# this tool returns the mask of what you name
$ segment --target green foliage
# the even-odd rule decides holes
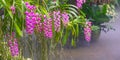
[[[69,13],[69,15],[71,18],[76,17],[79,15],[78,12],[77,7],[75,5],[63,3],[59,3],[59,0],[55,2],[51,2],[51,7],[50,5],[49,10],[53,11],[56,10],[60,10],[60,11]]]
[[[69,37],[70,35],[72,39],[71,45],[74,46],[75,46],[76,40],[78,37],[80,33],[82,28],[84,27],[86,20],[84,17],[85,16],[80,15],[82,16],[76,16],[78,17],[73,20],[71,20],[65,30],[65,36],[62,37],[64,37],[63,40],[63,45],[65,45],[66,44]],[[72,33],[72,37],[71,35]],[[70,38],[70,40],[71,40],[71,39]]]
[[[24,17],[25,15],[24,15],[24,10],[25,8],[24,8],[24,2],[22,0],[15,0],[15,1],[6,1],[6,0],[2,0],[0,1],[0,4],[4,5],[2,7],[4,9],[4,16],[5,16],[4,19],[2,20],[3,21],[3,23],[6,23],[2,26],[2,30],[3,30],[4,34],[8,32],[13,32],[15,30],[18,33],[19,36],[22,36],[22,30],[24,26]],[[16,14],[15,15],[12,14],[12,11],[10,10],[10,8],[13,5],[16,7]],[[10,2],[12,2],[10,3]],[[9,27],[11,27],[9,28]],[[16,27],[14,28],[14,27]],[[17,28],[15,29],[15,28]],[[19,4],[18,4],[19,3]],[[19,23],[18,23],[19,22]]]
[[[94,26],[91,27],[92,31],[98,31],[100,28],[97,26],[92,25]]]
[[[61,26],[63,27],[60,33],[61,34],[56,35],[55,33],[56,37],[55,35],[56,38],[55,39],[57,38],[58,40],[60,36],[62,38],[62,42],[63,46],[66,44],[68,39],[70,35],[70,31],[72,34],[72,39],[74,40],[71,40],[75,42],[76,39],[79,34],[80,30],[79,26],[84,27],[85,21],[86,23],[85,16],[84,11],[83,13],[80,9],[79,11],[78,9],[75,5],[69,4],[67,4],[67,0],[64,2],[62,0],[58,0],[53,2],[52,1],[48,3],[50,4],[46,5],[48,6],[48,11],[50,12],[54,11],[59,10],[62,12],[67,12],[69,14],[70,18],[70,23],[69,21],[68,26],[65,27]]]
[[[92,19],[92,21],[95,25],[99,25],[105,22],[109,22],[111,18],[111,17],[106,14],[107,13],[109,9],[108,9],[110,4],[106,4],[100,5],[93,4],[89,5],[89,3],[87,3],[83,5],[82,11],[86,14],[88,19]],[[112,10],[114,10],[113,8]],[[110,7],[110,9],[111,9],[111,8]]]

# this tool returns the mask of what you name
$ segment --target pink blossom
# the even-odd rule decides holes
[[[85,0],[76,0],[76,5],[78,8],[82,8],[82,5],[87,1]]]
[[[25,2],[25,3],[27,9],[32,11],[36,9],[37,8],[33,5],[30,5],[29,2]]]
[[[38,32],[41,32],[42,30],[42,26],[40,14],[35,12],[36,8],[34,5],[30,5],[27,1],[25,4],[27,9],[26,13],[25,11],[26,17],[26,32],[31,35],[31,33],[32,35],[35,30]]]
[[[13,35],[12,38],[10,35],[10,40],[8,40],[8,45],[10,49],[11,55],[14,56],[18,56],[19,52],[17,39],[16,38],[15,39]],[[13,43],[12,41],[13,39]]]
[[[11,10],[14,15],[15,13],[15,6],[14,5],[10,7]]]
[[[55,31],[58,32],[60,31],[60,26],[61,22],[60,17],[61,19],[60,11],[54,11],[53,14],[54,23]]]
[[[53,37],[52,28],[52,19],[51,18],[47,18],[45,14],[44,19],[44,24],[43,22],[44,26],[44,35],[48,38],[52,38]]]
[[[69,22],[69,16],[65,11],[62,15],[62,20],[65,27]]]
[[[84,29],[85,40],[88,42],[90,42],[91,38],[91,31],[92,33],[91,28],[91,22],[86,22],[86,27]]]

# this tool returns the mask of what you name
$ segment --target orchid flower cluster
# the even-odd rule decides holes
[[[11,37],[10,35],[10,40],[8,40],[8,45],[10,49],[11,55],[14,56],[18,56],[19,52],[18,46],[18,42],[16,38],[14,38],[14,34],[13,33]]]
[[[53,15],[54,21],[55,31],[59,32],[60,30],[60,21],[61,23],[60,17],[61,19],[60,11],[54,11]]]
[[[85,0],[76,0],[76,5],[78,8],[82,8],[82,5],[87,1]]]
[[[26,32],[29,34],[33,34],[33,33],[35,29],[39,32],[42,32],[43,31],[45,36],[49,38],[52,38],[52,23],[51,19],[48,19],[45,14],[44,17],[44,21],[42,24],[40,16],[41,16],[41,15],[37,13],[35,13],[36,7],[32,5],[31,5],[27,2],[26,1],[26,5],[27,9],[31,12],[26,11],[25,15],[26,13]]]
[[[92,41],[91,40],[91,22],[86,22],[86,27],[84,29],[85,40],[88,42]]]
[[[40,23],[40,21],[41,19],[39,14],[37,13],[35,13],[36,7],[32,5],[31,5],[27,2],[26,1],[26,6],[28,10],[28,11],[25,12],[26,16],[26,32],[29,34],[33,34],[35,27],[35,25],[37,25],[37,29],[39,29],[40,25],[39,27]]]
[[[53,11],[51,14],[53,15],[48,14],[50,15],[49,19],[46,15],[43,16],[37,13],[35,13],[36,7],[32,5],[31,5],[27,2],[25,3],[27,10],[25,13],[26,15],[26,32],[31,35],[32,34],[33,34],[35,29],[40,32],[44,32],[44,36],[48,38],[52,38],[53,37],[52,26],[52,22],[54,22],[54,30],[57,32],[59,32],[61,27],[61,19],[63,23],[65,26],[67,25],[69,21],[69,17],[67,13],[66,12],[62,13],[59,11]],[[44,20],[42,21],[41,22],[41,18],[42,16]]]
[[[10,9],[12,12],[12,14],[15,14],[15,6],[13,4],[10,8]]]
[[[47,18],[45,14],[44,16],[44,20],[45,19],[43,23],[44,27],[43,30],[44,28],[44,35],[48,38],[52,38],[53,37],[52,28],[52,19],[51,18]]]
[[[69,22],[69,16],[65,11],[62,15],[62,18],[64,26],[66,26]]]

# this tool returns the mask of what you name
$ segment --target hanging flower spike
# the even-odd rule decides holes
[[[92,24],[91,22],[86,22],[86,23],[90,28]]]
[[[82,8],[82,5],[87,1],[85,0],[76,0],[76,5],[78,8]]]
[[[69,16],[65,11],[62,15],[62,20],[65,27],[69,22]]]
[[[38,32],[42,32],[43,26],[42,28],[41,18],[39,14],[37,12],[35,15],[36,18],[35,23],[35,27],[37,31]]]
[[[27,1],[25,4],[28,11],[25,12],[26,16],[26,32],[31,35],[32,34],[33,34],[36,22],[37,18],[37,16],[38,14],[34,12],[36,9],[36,7],[32,5],[30,5]]]
[[[29,16],[26,16],[26,32],[29,34],[33,34],[34,30],[34,21],[32,19],[31,20]]]
[[[8,40],[8,45],[12,56],[15,57],[13,56],[18,56],[19,52],[17,39],[13,37],[15,36],[12,35],[14,35],[13,33],[10,37],[10,40]],[[12,41],[13,39],[13,43]]]
[[[44,24],[43,22],[44,28],[44,35],[48,38],[52,38],[53,37],[52,28],[52,19],[51,18],[47,18],[45,14],[44,17]]]
[[[12,12],[12,14],[15,14],[15,6],[14,5],[10,7],[10,8]]]
[[[19,52],[17,39],[14,39],[14,48],[15,56],[18,56]]]
[[[86,22],[86,27],[84,29],[85,40],[88,42],[92,41],[91,40],[91,22]]]
[[[12,56],[14,57],[15,56],[14,47],[15,46],[10,46],[10,51]]]
[[[58,32],[60,31],[60,17],[61,19],[60,11],[56,11],[58,12],[54,11],[53,14],[54,23],[55,31]]]

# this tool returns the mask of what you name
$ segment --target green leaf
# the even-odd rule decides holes
[[[75,12],[68,10],[66,10],[67,12],[75,16],[76,18],[78,16]]]
[[[86,17],[85,13],[83,11],[79,10],[80,14],[85,17]]]
[[[107,13],[107,4],[106,4],[104,5],[103,5],[102,9],[102,13],[105,14]]]
[[[72,46],[76,46],[75,40],[72,38],[71,44]]]
[[[66,4],[65,6],[72,7],[76,9],[78,9],[78,7],[74,5],[70,4]]]
[[[49,9],[50,10],[57,8],[57,6],[50,6]]]
[[[23,33],[20,29],[16,22],[14,22],[14,25],[16,29],[16,31],[19,35],[20,36],[22,37],[23,35]]]
[[[73,36],[76,35],[75,28],[72,24],[71,29],[72,27],[72,34]]]
[[[48,15],[48,11],[44,8],[46,7],[40,6],[40,9],[41,13],[47,15],[48,18],[49,13]]]
[[[69,34],[69,31],[67,30],[66,29],[65,34],[63,37],[62,43],[64,46],[67,42]]]
[[[72,14],[68,14],[72,20],[73,17]]]
[[[72,11],[73,11],[78,14],[78,12],[75,8],[69,7],[67,8]]]
[[[79,34],[79,26],[80,25],[76,24],[76,31],[77,37]]]

